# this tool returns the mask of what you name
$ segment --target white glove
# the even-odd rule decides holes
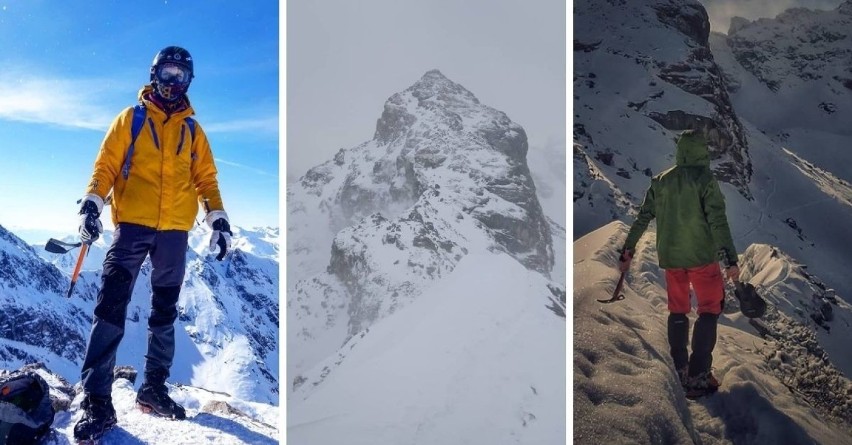
[[[209,245],[210,251],[214,252],[218,249],[219,253],[216,257],[220,262],[231,247],[231,237],[233,234],[230,228],[228,217],[225,211],[220,210],[216,210],[208,213],[205,220],[213,231],[210,238]]]
[[[99,219],[104,203],[103,199],[94,194],[87,194],[81,200],[82,204],[79,212],[80,218],[79,232],[81,241],[86,244],[91,244],[98,239],[103,230],[102,222]]]

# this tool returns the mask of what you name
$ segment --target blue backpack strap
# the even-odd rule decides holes
[[[126,181],[129,176],[129,172],[131,164],[131,160],[135,146],[135,142],[143,127],[146,115],[146,110],[143,104],[134,105],[133,116],[131,126],[131,142],[128,148],[122,170],[122,175]]]
[[[194,142],[196,130],[196,121],[190,117],[186,117],[185,122],[189,128],[190,132],[190,148]],[[191,152],[190,156],[193,161],[195,158],[195,153]],[[181,134],[181,146],[183,142],[183,131]]]
[[[190,130],[191,142],[194,141],[196,129],[196,122],[193,118],[189,117],[185,117],[185,121]]]

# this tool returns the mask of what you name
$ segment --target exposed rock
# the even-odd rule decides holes
[[[138,374],[137,370],[130,366],[115,366],[113,373],[114,379],[125,379],[129,381],[133,384],[137,383],[136,382],[137,374]]]
[[[699,43],[700,45],[707,46],[709,37],[710,30],[709,17],[705,9],[701,5],[695,4],[684,4],[680,2],[675,2],[671,3],[659,3],[653,6],[657,12],[657,16],[661,22],[668,24],[674,27],[679,31]]]

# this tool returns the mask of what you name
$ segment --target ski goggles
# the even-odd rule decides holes
[[[169,63],[164,63],[157,68],[156,75],[158,82],[165,84],[187,84],[190,82],[192,75],[191,71],[185,67],[177,64]]]

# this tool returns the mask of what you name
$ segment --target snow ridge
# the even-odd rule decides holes
[[[696,402],[687,402],[673,369],[666,338],[666,296],[664,275],[656,265],[655,237],[653,232],[641,239],[624,291],[627,304],[602,305],[594,300],[608,298],[617,278],[617,253],[629,228],[621,222],[614,222],[574,241],[574,268],[576,288],[574,294],[575,339],[574,348],[574,442],[579,443],[719,443],[845,443],[852,429],[848,411],[852,407],[851,382],[830,364],[828,349],[845,344],[844,333],[829,334],[811,318],[812,310],[822,305],[810,306],[806,314],[798,300],[810,301],[820,279],[800,274],[801,266],[790,262],[790,258],[769,246],[751,245],[743,255],[743,278],[757,285],[769,302],[770,314],[761,324],[752,324],[740,315],[730,295],[720,322],[713,366],[722,383],[719,393]],[[832,304],[835,319],[824,323],[832,329],[849,329],[846,323],[852,316],[852,307],[838,300]]]

